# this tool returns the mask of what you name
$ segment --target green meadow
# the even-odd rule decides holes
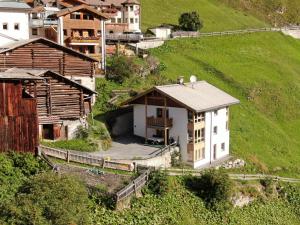
[[[145,30],[150,27],[161,25],[163,23],[178,24],[178,19],[181,14],[185,12],[196,11],[199,13],[200,17],[204,23],[204,28],[200,31],[206,32],[219,31],[239,29],[252,28],[263,27],[267,26],[265,23],[252,16],[248,15],[244,13],[231,8],[221,3],[216,0],[175,0],[141,0],[142,12],[142,29]]]
[[[199,80],[205,80],[240,99],[241,104],[231,108],[231,151],[235,156],[245,158],[250,164],[247,169],[253,172],[275,173],[281,175],[299,176],[300,168],[300,68],[300,41],[279,33],[272,32],[232,36],[214,37],[175,40],[169,41],[161,47],[150,51],[153,55],[157,56],[167,68],[161,73],[175,80],[179,75],[184,75],[187,82],[192,74],[197,76]]]

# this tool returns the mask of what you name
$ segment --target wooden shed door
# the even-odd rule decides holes
[[[53,127],[54,140],[59,139],[61,136],[61,125],[59,124],[54,124]]]

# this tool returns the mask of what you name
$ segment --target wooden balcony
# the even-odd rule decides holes
[[[93,36],[85,37],[82,36],[78,37],[70,37],[69,36],[68,41],[70,44],[75,43],[88,43],[99,44],[100,39],[99,35],[97,38],[97,36]]]
[[[151,117],[147,117],[147,127],[160,128],[165,128],[163,127],[170,128],[173,126],[173,119],[171,118],[165,118],[161,117],[163,118]]]

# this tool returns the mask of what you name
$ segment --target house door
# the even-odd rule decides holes
[[[53,140],[54,139],[53,124],[44,124],[43,126],[42,135],[43,139]]]
[[[216,160],[217,156],[216,157],[217,153],[217,146],[218,145],[214,144],[213,149],[213,159]]]

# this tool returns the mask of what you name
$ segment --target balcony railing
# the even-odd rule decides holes
[[[160,117],[162,118],[152,117],[147,117],[147,126],[150,127],[167,127],[169,128],[173,126],[173,119],[171,118],[166,118]]]
[[[68,40],[70,43],[99,43],[100,37],[98,36],[93,36],[85,37],[81,36],[79,37],[69,37]]]
[[[51,26],[56,25],[58,24],[58,20],[56,19],[31,19],[30,22],[31,27],[36,27],[34,28],[43,27],[47,27]]]

